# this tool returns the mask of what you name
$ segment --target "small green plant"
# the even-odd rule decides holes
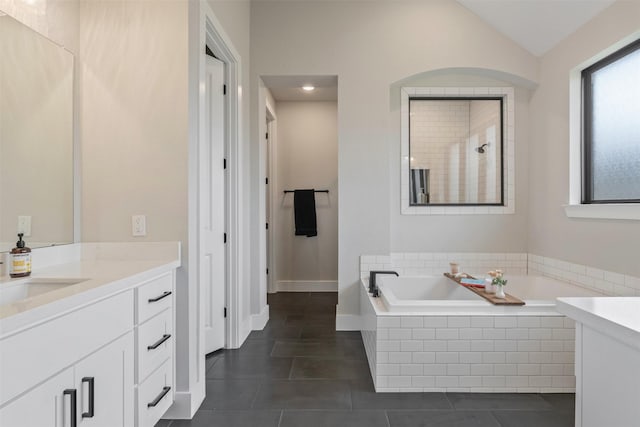
[[[493,270],[488,272],[489,276],[492,277],[492,284],[494,285],[501,286],[505,286],[507,285],[507,281],[508,280],[504,279],[502,270],[496,269],[498,270]]]

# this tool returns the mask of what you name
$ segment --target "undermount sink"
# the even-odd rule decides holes
[[[75,278],[71,279],[61,278],[32,278],[22,281],[11,282],[0,285],[0,306],[12,303],[40,295],[69,286],[77,284],[89,280],[82,278]]]

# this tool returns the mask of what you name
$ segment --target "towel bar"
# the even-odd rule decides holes
[[[316,194],[317,193],[329,193],[329,190],[314,190]],[[286,190],[282,191],[286,194],[287,193],[293,193],[296,191],[294,190]]]

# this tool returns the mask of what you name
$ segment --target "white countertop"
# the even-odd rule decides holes
[[[46,249],[39,253],[34,251],[33,261],[34,269],[30,277],[21,278],[0,277],[0,288],[28,280],[41,278],[52,279],[86,279],[81,282],[0,306],[0,337],[17,331],[21,328],[57,315],[87,303],[104,298],[127,289],[133,285],[167,272],[180,266],[181,260],[179,242],[150,243],[89,243],[75,244]]]
[[[573,319],[602,333],[612,337],[628,345],[640,350],[640,297],[598,297],[594,298],[558,298],[557,310]]]

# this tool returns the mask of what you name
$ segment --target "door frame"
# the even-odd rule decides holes
[[[227,315],[225,329],[225,348],[237,348],[240,344],[240,286],[242,274],[239,264],[241,243],[243,238],[240,223],[240,217],[242,213],[241,186],[241,166],[240,127],[241,119],[240,96],[240,85],[241,67],[239,54],[231,44],[209,6],[204,2],[199,2],[203,8],[199,47],[201,55],[199,59],[200,84],[205,83],[205,46],[209,47],[216,57],[225,63],[227,91],[226,95],[225,140],[225,155],[227,162],[227,204],[226,209],[227,249],[227,264],[226,299]],[[199,112],[199,138],[203,138],[205,134],[205,93],[201,89],[198,100]],[[204,298],[199,298],[201,302],[200,307],[199,325],[202,330],[201,341],[204,337],[204,317]],[[190,245],[197,242],[197,235],[195,239],[189,239]],[[198,200],[195,200],[190,206],[197,207]],[[198,292],[199,296],[203,294],[201,287]],[[192,227],[190,218],[190,233]],[[197,264],[198,257],[194,257]],[[198,224],[196,218],[194,224]]]
[[[277,188],[276,159],[275,154],[277,151],[277,119],[275,109],[270,103],[268,99],[265,100],[265,111],[267,122],[266,127],[266,131],[268,135],[266,152],[269,175],[269,182],[267,195],[268,199],[269,221],[269,232],[271,237],[266,239],[267,249],[269,255],[266,259],[268,270],[266,292],[271,293],[277,292],[277,278],[276,248],[275,239],[277,227],[277,220],[275,217],[276,210],[274,205],[276,201],[274,196]]]

